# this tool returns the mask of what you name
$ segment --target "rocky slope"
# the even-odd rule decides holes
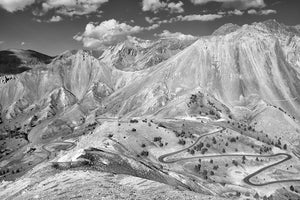
[[[35,51],[29,50],[24,50],[11,49],[4,51],[0,51],[0,74],[17,74],[27,70],[29,70],[33,67],[37,65],[49,64],[53,58],[44,54]]]
[[[135,38],[129,38],[129,39],[121,43],[111,47],[103,52],[103,53],[99,59],[104,62],[113,67],[125,71],[136,71],[146,69],[153,66],[158,64],[165,60],[166,60],[184,49],[196,40],[188,40],[174,39],[176,38],[160,39],[155,41],[143,40]]]
[[[207,92],[229,106],[233,106],[241,104],[246,99],[253,96],[257,96],[265,101],[283,108],[299,119],[300,116],[298,110],[300,100],[298,97],[300,92],[299,71],[299,33],[294,28],[283,26],[274,21],[268,21],[264,23],[258,23],[251,25],[245,25],[236,31],[222,36],[214,36],[202,38],[184,50],[169,59],[165,62],[153,67],[148,70],[149,74],[147,77],[136,81],[119,91],[113,94],[104,102],[108,112],[110,112],[120,115],[128,114],[137,115],[153,114],[162,109],[167,105],[191,93],[191,91],[198,89],[202,92]],[[122,109],[115,111],[112,107],[118,104],[122,98]]]

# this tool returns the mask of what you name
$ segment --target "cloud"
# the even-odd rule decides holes
[[[153,34],[157,37],[164,38],[175,38],[181,40],[193,40],[198,38],[198,37],[191,35],[187,34],[187,35],[184,34],[179,32],[171,33],[170,31],[166,30],[165,29],[162,33],[158,34]]]
[[[142,5],[142,10],[145,11],[151,11],[155,13],[156,13],[161,10],[166,10],[170,12],[171,13],[180,13],[184,12],[184,9],[182,7],[184,4],[180,1],[176,3],[172,2],[166,2],[159,0],[143,0]]]
[[[278,12],[276,10],[272,10],[270,9],[266,10],[262,10],[258,11],[254,9],[251,9],[247,11],[249,13],[247,14],[254,15],[266,15],[275,14]]]
[[[33,20],[39,23],[45,22],[48,23],[54,23],[62,21],[63,19],[61,16],[55,15],[53,16],[49,19],[48,20],[44,20],[37,18],[33,18]]]
[[[4,41],[0,41],[0,45],[4,43]]]
[[[151,11],[157,13],[155,12],[159,12],[157,11],[164,8],[168,5],[164,2],[159,1],[161,0],[143,0],[142,5],[142,10],[145,11]]]
[[[153,23],[157,20],[159,20],[159,18],[157,17],[149,18],[151,17],[146,16],[145,19],[148,23],[152,24]]]
[[[217,14],[207,14],[203,15],[199,14],[198,15],[195,14],[191,15],[181,16],[181,15],[176,17],[176,21],[213,21],[215,20],[223,17],[223,15]]]
[[[153,30],[159,27],[161,25],[159,24],[154,24],[148,27],[145,27],[142,29],[147,30]]]
[[[50,18],[48,22],[59,22],[63,20],[61,16],[52,16],[51,20]]]
[[[255,15],[259,13],[255,10],[255,9],[251,9],[247,11],[248,14]]]
[[[182,9],[183,3],[180,1],[177,3],[172,2],[167,5],[167,6],[169,9],[171,13],[183,13],[184,11],[183,7]]]
[[[36,1],[34,0],[0,0],[0,7],[1,7],[9,12],[14,12],[20,10],[24,10],[25,7],[30,5],[34,3]]]
[[[278,12],[275,10],[269,9],[267,10],[262,10],[260,11],[261,15],[267,15],[271,14],[275,14]]]
[[[21,46],[24,46],[26,43],[25,42],[21,42]]]
[[[262,8],[266,6],[266,5],[264,2],[264,0],[189,0],[194,4],[199,5],[203,5],[208,3],[211,2],[217,2],[222,3],[222,6],[226,8],[233,8],[241,10],[245,10],[249,8]]]
[[[88,23],[86,26],[84,33],[80,33],[74,36],[73,38],[78,41],[82,42],[84,47],[92,49],[102,49],[108,46],[114,45],[115,44],[121,41],[126,40],[127,37],[145,30],[152,30],[158,27],[159,26],[158,24],[154,24],[148,27],[132,26],[125,23],[121,23],[117,21],[114,19],[109,19],[111,20],[104,21],[99,24],[92,23]]]
[[[44,14],[51,10],[55,10],[55,13],[64,15],[68,16],[79,15],[84,15],[92,13],[97,12],[99,7],[103,4],[109,1],[110,0],[46,0],[46,1],[42,3],[42,14]]]
[[[240,16],[244,14],[244,12],[240,10],[235,9],[235,10],[230,11],[226,12],[230,15],[236,15]]]
[[[146,17],[145,20],[151,24],[154,24],[151,26],[155,26],[158,27],[162,24],[166,24],[181,21],[213,21],[217,19],[221,18],[227,15],[229,13],[225,12],[218,12],[218,14],[202,14],[204,15],[199,14],[185,15],[186,16],[179,15],[175,17],[169,18],[171,19],[160,20],[156,17],[152,18]],[[241,14],[237,11],[232,11],[232,13],[234,13],[238,15],[240,15]],[[146,30],[149,30],[150,27],[146,27],[149,28]]]

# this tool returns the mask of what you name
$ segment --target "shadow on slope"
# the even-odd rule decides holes
[[[0,74],[18,74],[31,69],[30,65],[43,64],[49,64],[52,60],[53,58],[47,55],[39,53],[35,51],[29,50],[7,50],[3,51],[0,51]]]

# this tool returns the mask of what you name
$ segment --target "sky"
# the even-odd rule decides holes
[[[131,38],[152,39],[163,37],[192,38],[209,35],[216,29],[226,23],[231,23],[240,25],[263,21],[270,19],[275,19],[279,22],[291,26],[300,24],[300,0],[0,0],[0,50],[13,48],[22,49],[32,49],[52,56],[57,55],[67,50],[80,49],[97,49],[102,50],[121,41]]]

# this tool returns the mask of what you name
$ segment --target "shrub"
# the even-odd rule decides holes
[[[233,165],[238,166],[238,162],[235,160],[232,161]]]
[[[284,150],[287,150],[287,144],[284,144],[283,147]]]
[[[178,143],[182,145],[185,145],[186,143],[187,142],[183,139],[180,139]]]
[[[190,150],[190,152],[192,155],[196,153],[195,152],[192,148],[192,150]]]
[[[59,168],[59,164],[57,162],[53,162],[55,163],[52,163],[52,167],[56,169],[57,169]]]
[[[212,140],[213,144],[216,144],[217,142],[215,137],[213,137]]]
[[[147,157],[149,154],[149,152],[147,151],[142,151],[141,154],[141,156],[143,156]]]
[[[201,151],[202,154],[204,154],[209,150],[207,148],[203,148]]]
[[[209,113],[211,115],[215,115],[215,112],[212,110],[210,110]]]
[[[154,142],[157,142],[162,140],[162,138],[160,137],[154,137]]]
[[[159,123],[158,126],[163,128],[167,128],[161,123]]]
[[[201,164],[197,164],[196,166],[195,164],[195,171],[198,172],[199,172],[201,168]]]

